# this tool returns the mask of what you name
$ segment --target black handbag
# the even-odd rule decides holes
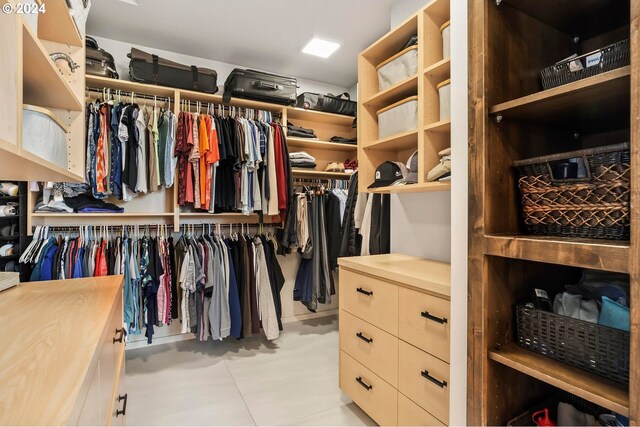
[[[193,66],[189,66],[165,59],[134,48],[132,48],[131,53],[127,55],[130,59],[129,68],[130,79],[133,81],[209,93],[213,94],[217,92],[217,72],[214,70]]]
[[[229,103],[232,97],[244,98],[285,105],[295,105],[297,92],[297,81],[295,78],[253,70],[243,69],[234,69],[225,81],[224,90],[223,102]]]
[[[350,116],[355,116],[357,111],[357,103],[350,100],[350,96],[346,91],[338,96],[331,94],[324,95],[310,92],[305,92],[298,96],[296,107]]]

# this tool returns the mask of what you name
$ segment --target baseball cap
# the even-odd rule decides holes
[[[377,188],[391,185],[396,181],[403,178],[402,170],[398,165],[391,161],[385,161],[384,163],[380,164],[376,170],[375,175],[375,181],[367,188]]]
[[[407,162],[408,173],[401,179],[395,181],[392,185],[396,186],[397,185],[414,184],[418,182],[418,151],[416,150],[409,158]]]

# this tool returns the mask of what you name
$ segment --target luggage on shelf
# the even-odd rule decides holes
[[[297,81],[295,78],[246,69],[240,69],[236,68],[230,74],[226,80],[224,86],[224,92],[223,101],[228,104],[232,96],[233,97],[249,99],[267,102],[284,105],[295,105],[297,96]]]
[[[97,41],[91,37],[87,36],[85,40],[86,52],[86,58],[85,62],[86,66],[86,74],[110,78],[118,79],[119,76],[116,70],[115,63],[113,56],[103,49],[99,48]]]
[[[129,70],[130,79],[133,81],[209,93],[213,94],[217,92],[217,72],[211,69],[198,67],[193,65],[189,66],[162,58],[134,48],[132,48],[131,53],[127,55],[130,59]]]
[[[336,96],[330,93],[325,95],[309,92],[304,92],[297,97],[297,107],[307,109],[350,116],[355,116],[357,111],[357,102],[350,100],[350,95],[346,92]]]

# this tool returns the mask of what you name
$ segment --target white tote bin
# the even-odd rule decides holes
[[[67,136],[64,126],[51,111],[43,108],[29,105],[23,105],[22,136],[22,149],[38,156],[66,170],[68,167]]]
[[[443,121],[450,120],[451,114],[451,92],[450,79],[448,79],[437,85],[437,89],[439,94],[439,108],[440,116],[439,121]]]
[[[417,129],[418,117],[418,96],[412,96],[382,109],[377,112],[378,118],[379,139],[385,138],[396,134]]]
[[[440,28],[440,33],[441,31],[443,46],[442,44],[443,54],[443,59],[450,58],[450,32],[451,28],[450,25],[450,21],[445,22]]]
[[[418,63],[418,47],[415,45],[407,48],[397,53],[397,54],[378,65],[377,69],[379,86],[379,91],[384,90],[408,78],[416,75],[418,70],[417,61]]]

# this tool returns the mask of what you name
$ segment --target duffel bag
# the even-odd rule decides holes
[[[298,96],[296,107],[350,116],[356,116],[357,108],[357,103],[350,100],[350,95],[346,92],[338,96],[331,94],[324,95],[310,92],[305,92]]]
[[[209,93],[216,93],[218,89],[217,84],[217,72],[214,70],[193,66],[189,66],[165,59],[138,49],[132,48],[128,56],[130,58],[129,67],[129,71],[130,79],[133,81]]]

